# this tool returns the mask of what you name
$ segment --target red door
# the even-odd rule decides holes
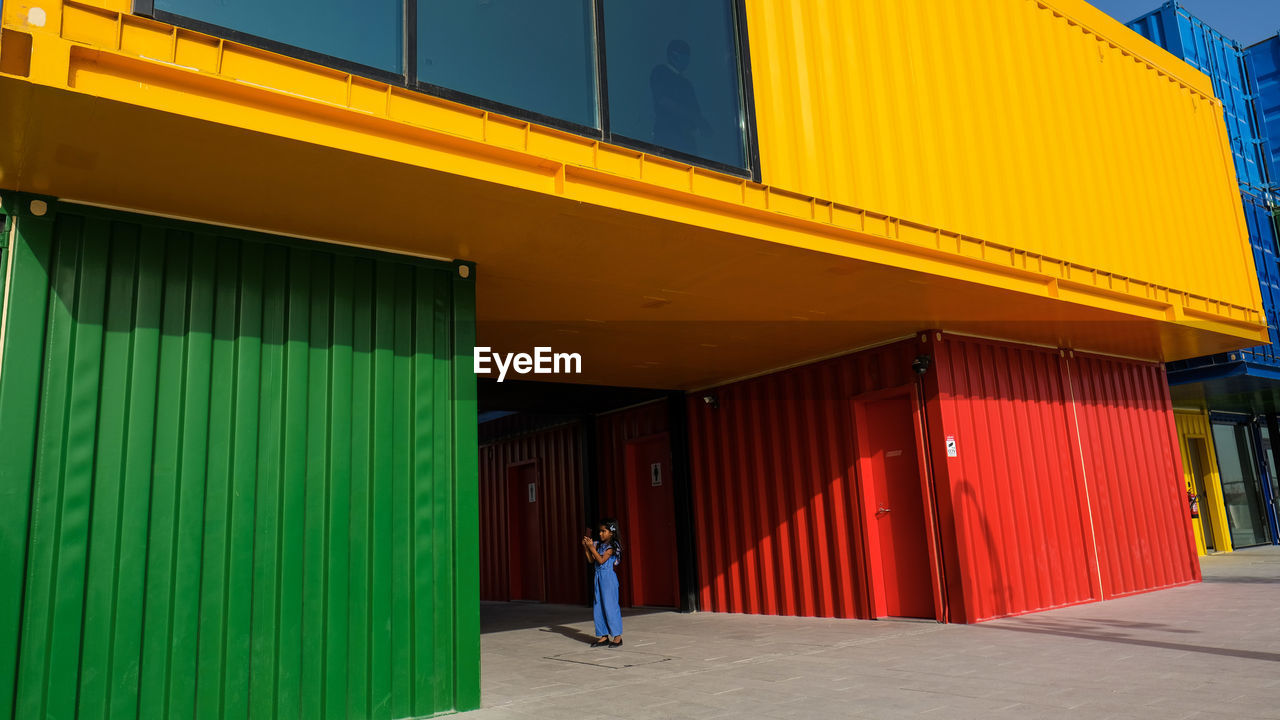
[[[508,555],[511,600],[545,601],[545,595],[540,504],[542,500],[537,477],[536,463],[526,463],[508,468],[508,520],[509,542]]]
[[[883,596],[877,598],[877,615],[897,617],[935,618],[935,608],[925,522],[925,513],[912,403],[909,394],[899,394],[885,398],[863,402],[859,413],[860,465],[866,472],[862,481],[868,484],[866,498],[872,503],[867,513],[872,517],[869,532],[878,548],[879,578]]]
[[[632,605],[674,607],[678,605],[678,575],[676,555],[674,497],[671,481],[671,463],[668,436],[664,434],[629,442],[626,447],[628,519],[622,530],[624,542],[623,564],[628,566]]]

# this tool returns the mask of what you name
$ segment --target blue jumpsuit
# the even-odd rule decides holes
[[[594,581],[594,597],[593,608],[595,627],[597,637],[621,635],[623,631],[619,600],[619,583],[614,568],[617,562],[616,552],[603,563],[596,565]],[[611,547],[606,543],[596,542],[596,552],[602,555]]]

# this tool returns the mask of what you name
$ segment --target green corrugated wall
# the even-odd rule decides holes
[[[479,660],[475,389],[470,360],[474,338],[474,275],[469,265],[418,260],[93,209],[48,200],[43,216],[34,213],[31,196],[4,195],[15,224],[0,377],[0,718],[405,718],[479,706]]]

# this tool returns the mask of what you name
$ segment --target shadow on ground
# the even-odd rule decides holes
[[[573,639],[589,638],[588,643],[596,638],[590,634],[593,620],[592,608],[588,606],[509,602],[481,602],[480,607],[481,633],[485,634],[526,629],[540,629],[550,632],[556,632]],[[676,613],[674,609],[658,608],[623,608],[624,626],[627,618],[660,613]],[[586,628],[580,632],[569,625],[582,625]]]
[[[1173,642],[1129,635],[1115,628],[1126,628],[1146,632],[1196,633],[1193,631],[1148,623],[1115,621],[1075,620],[1030,620],[1020,619],[1012,622],[993,622],[980,626],[989,629],[1072,638],[1091,641],[1113,643],[1263,661],[1280,662],[1280,653],[1225,648],[1189,643]]]

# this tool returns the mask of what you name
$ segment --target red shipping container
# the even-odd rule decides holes
[[[1198,580],[1186,509],[1178,502],[1181,477],[1171,410],[1158,365],[1129,360],[1070,357],[1068,352],[929,332],[899,343],[718,388],[715,408],[695,396],[688,400],[701,607],[713,611],[866,618],[894,614],[974,622]],[[913,371],[913,361],[927,354],[932,363],[921,375]]]

